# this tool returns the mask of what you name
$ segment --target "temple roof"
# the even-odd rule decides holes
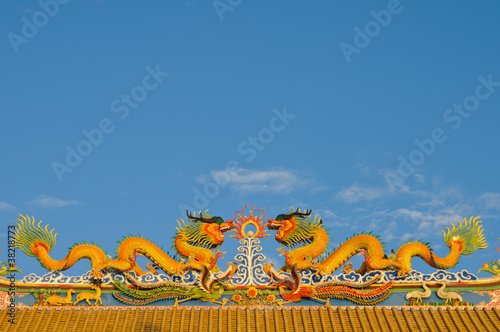
[[[431,308],[385,307],[215,307],[90,307],[83,308],[67,307],[56,308],[51,307],[25,307],[16,309],[15,324],[8,323],[9,315],[8,310],[0,310],[0,331],[7,331],[187,331],[242,331],[400,331],[419,331],[423,330],[436,331],[444,330],[451,331],[496,331],[496,327],[500,325],[500,314],[497,308],[460,307]]]

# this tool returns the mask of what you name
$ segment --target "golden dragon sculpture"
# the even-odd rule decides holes
[[[98,245],[85,243],[76,244],[69,249],[69,253],[62,260],[56,260],[50,257],[49,253],[55,246],[57,233],[53,234],[54,229],[48,231],[48,224],[44,228],[40,227],[41,221],[35,226],[35,219],[20,214],[19,222],[15,231],[15,247],[23,251],[26,255],[37,258],[44,267],[52,271],[59,271],[68,269],[81,259],[90,259],[93,277],[103,277],[101,270],[112,271],[133,271],[139,276],[149,272],[155,273],[158,268],[171,275],[183,273],[185,269],[192,269],[202,271],[206,268],[212,272],[219,272],[216,262],[223,253],[218,251],[219,246],[224,242],[224,234],[235,227],[232,220],[226,222],[220,217],[210,215],[206,213],[190,214],[186,211],[188,222],[181,219],[174,242],[175,251],[184,259],[174,259],[167,254],[154,243],[142,237],[127,237],[121,241],[117,250],[117,257],[113,259],[106,255]],[[145,272],[136,262],[137,255],[142,255],[151,260],[152,264],[147,264],[149,271]]]
[[[329,237],[323,226],[322,220],[317,215],[311,219],[312,210],[299,211],[292,208],[291,212],[279,215],[274,219],[268,219],[268,229],[277,230],[275,238],[282,246],[279,250],[285,257],[285,265],[279,270],[290,272],[293,266],[298,270],[311,268],[316,269],[318,274],[332,274],[354,255],[359,253],[365,255],[365,263],[369,270],[399,269],[398,276],[404,276],[411,271],[411,259],[416,256],[420,257],[431,266],[441,269],[447,269],[456,265],[460,255],[469,255],[477,250],[487,247],[478,219],[471,217],[469,221],[466,220],[457,227],[452,224],[453,228],[444,234],[445,243],[451,248],[448,256],[441,258],[435,255],[429,245],[419,242],[412,242],[404,244],[395,255],[386,256],[380,240],[371,233],[356,235],[342,243],[339,247],[329,254],[325,254],[329,241]],[[288,251],[282,248],[287,247]]]
[[[459,219],[459,228],[452,224],[452,229],[446,227],[447,232],[442,231],[445,243],[450,249],[449,254],[445,257],[441,258],[434,254],[428,244],[420,242],[410,242],[402,245],[396,253],[396,259],[400,265],[400,275],[407,275],[411,270],[411,261],[412,257],[417,256],[424,260],[428,264],[433,267],[440,269],[448,269],[454,267],[458,262],[460,255],[469,255],[480,249],[486,249],[487,245],[479,218],[471,216],[470,219],[464,218],[463,224]]]

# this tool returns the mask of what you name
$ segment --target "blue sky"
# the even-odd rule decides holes
[[[500,61],[498,3],[463,1],[433,3],[420,1],[335,2],[193,1],[54,2],[44,1],[3,2],[0,6],[1,97],[0,147],[0,261],[7,260],[6,230],[21,212],[49,224],[59,233],[52,257],[62,259],[73,242],[94,241],[111,253],[121,236],[140,233],[169,249],[176,221],[187,206],[229,219],[248,202],[264,209],[273,217],[291,207],[312,208],[331,231],[333,246],[356,232],[372,231],[381,236],[391,250],[410,238],[428,240],[439,256],[448,254],[440,231],[459,219],[480,215],[489,247],[463,259],[454,271],[467,269],[474,273],[486,262],[498,259],[500,193],[499,158]],[[16,259],[23,272],[43,273],[36,260],[18,252]],[[280,262],[273,237],[262,241],[268,258]],[[229,261],[238,242],[231,238],[221,247]],[[90,267],[88,261],[78,263],[68,274],[80,274]],[[415,257],[414,268],[430,271]]]

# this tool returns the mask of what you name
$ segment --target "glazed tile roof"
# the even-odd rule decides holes
[[[145,331],[183,331],[187,332],[216,331],[347,331],[496,331],[500,328],[500,314],[497,308],[481,309],[474,307],[446,308],[356,307],[284,307],[280,308],[216,307],[138,307],[79,307],[47,308],[25,307],[16,309],[15,324],[8,323],[8,310],[0,310],[0,331]]]

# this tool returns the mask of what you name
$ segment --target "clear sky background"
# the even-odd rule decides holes
[[[111,253],[121,237],[130,233],[145,235],[167,249],[184,209],[202,210],[229,219],[248,202],[266,210],[270,218],[290,210],[290,206],[313,209],[313,214],[319,213],[332,235],[333,246],[356,233],[369,230],[381,236],[390,251],[411,238],[428,241],[440,257],[449,253],[440,230],[466,217],[481,215],[489,247],[463,259],[454,271],[466,269],[474,273],[486,262],[498,259],[500,192],[499,122],[500,100],[500,4],[495,1],[411,1],[341,2],[195,1],[70,1],[64,4],[43,0],[1,2],[0,7],[0,111],[0,261],[7,261],[7,226],[15,223],[19,213],[36,217],[59,233],[52,257],[61,260],[74,242],[94,241]],[[35,259],[18,252],[16,259],[22,272],[44,272]],[[273,236],[262,240],[269,259],[282,263]],[[228,251],[226,262],[233,256],[237,241],[231,238],[219,249]],[[66,274],[79,274],[89,269],[89,261],[80,262]],[[432,272],[415,257],[414,268]],[[92,134],[93,144],[83,132]]]

